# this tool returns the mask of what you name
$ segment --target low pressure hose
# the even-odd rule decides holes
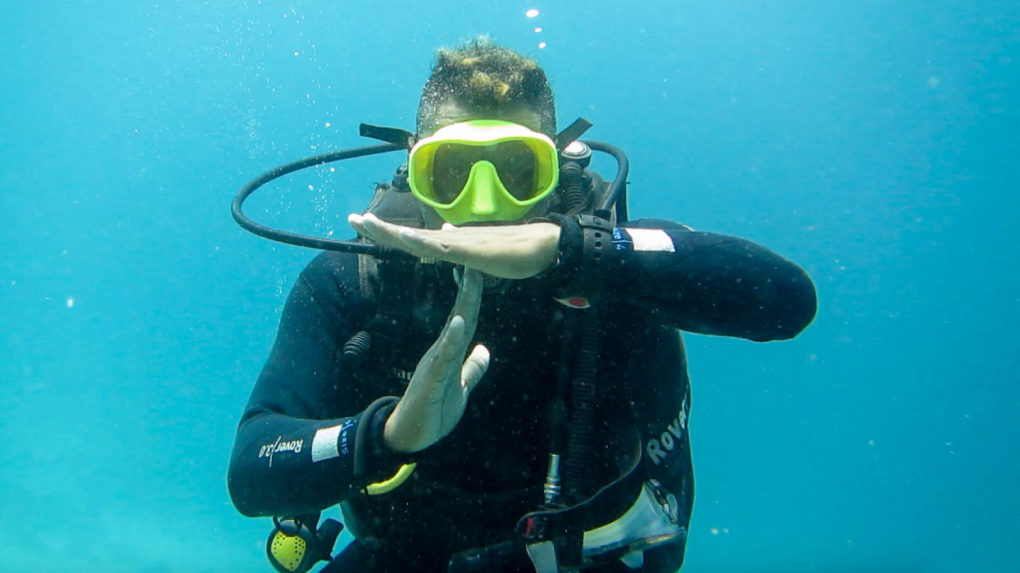
[[[370,349],[372,340],[369,332],[363,330],[356,333],[344,344],[342,353],[344,361],[351,363],[356,363],[360,361]]]
[[[590,468],[593,449],[592,445],[595,420],[598,335],[598,324],[596,308],[574,311],[581,313],[577,318],[575,332],[578,339],[578,349],[571,391],[570,408],[569,434],[564,476],[564,488],[569,498],[574,502],[591,494],[592,484],[592,474]]]
[[[584,205],[585,201],[585,195],[583,187],[583,168],[577,161],[567,161],[560,167],[560,176],[562,191],[562,198],[564,206],[563,212],[572,213],[579,211]]]

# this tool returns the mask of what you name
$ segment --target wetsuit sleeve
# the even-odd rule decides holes
[[[228,487],[236,508],[245,515],[289,515],[316,511],[334,504],[364,485],[392,475],[403,460],[388,453],[381,443],[383,425],[397,398],[371,412],[357,411],[343,385],[352,383],[342,364],[342,346],[355,330],[361,311],[356,256],[325,254],[320,256],[303,271],[287,300],[273,349],[258,379],[238,427],[228,474]],[[355,476],[355,456],[360,457],[363,475]]]
[[[604,277],[603,294],[613,303],[648,313],[658,323],[697,333],[731,336],[761,341],[793,338],[810,323],[816,311],[816,296],[813,282],[799,266],[763,247],[743,239],[706,232],[697,232],[675,222],[656,220],[637,220],[613,231],[610,245],[604,250],[598,275]],[[575,222],[561,220],[560,259],[550,273],[554,284],[568,285],[582,264],[581,231]]]

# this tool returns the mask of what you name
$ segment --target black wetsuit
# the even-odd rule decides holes
[[[507,292],[484,295],[475,339],[491,349],[491,365],[469,400],[464,416],[452,433],[412,458],[418,466],[407,482],[388,494],[369,496],[361,492],[365,484],[389,479],[408,458],[389,454],[381,444],[381,431],[392,404],[365,420],[361,413],[381,396],[400,397],[419,358],[435,340],[449,312],[457,289],[448,265],[419,265],[416,272],[378,271],[384,289],[374,289],[379,304],[390,304],[385,285],[403,301],[403,319],[377,315],[375,303],[367,296],[356,254],[322,253],[302,272],[286,303],[275,345],[254,389],[238,430],[229,473],[229,488],[236,507],[246,516],[310,514],[341,502],[359,538],[328,570],[444,571],[452,553],[510,539],[516,520],[541,504],[550,442],[549,406],[556,392],[566,314],[574,311],[554,300],[545,276],[513,282]],[[797,265],[761,247],[741,239],[690,230],[673,222],[645,220],[628,222],[627,228],[663,229],[674,249],[634,245],[625,233],[607,269],[599,303],[597,405],[589,477],[597,487],[615,477],[624,429],[635,428],[641,433],[644,477],[657,480],[679,500],[682,525],[688,522],[694,495],[687,425],[690,391],[680,330],[765,341],[794,337],[813,319],[816,304],[813,283]],[[680,566],[684,549],[682,541],[646,552],[643,571],[668,571]],[[376,327],[370,352],[356,361],[345,360],[341,349],[350,338],[375,318]],[[353,459],[360,428],[363,475],[355,476]]]

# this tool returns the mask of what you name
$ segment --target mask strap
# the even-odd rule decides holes
[[[580,138],[593,124],[589,121],[583,118],[579,118],[572,123],[560,132],[555,138],[555,144],[558,151],[563,151],[567,145]]]
[[[413,133],[397,128],[377,126],[364,123],[361,123],[359,129],[360,135],[366,137],[394,144],[406,149],[411,149],[415,142],[416,138]]]

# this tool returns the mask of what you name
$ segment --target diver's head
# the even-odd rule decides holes
[[[455,49],[443,48],[437,52],[435,65],[422,93],[417,118],[417,142],[409,158],[411,188],[425,206],[426,222],[432,227],[445,221],[456,224],[512,222],[544,213],[558,177],[557,153],[552,141],[556,133],[554,98],[544,71],[536,62],[482,37]]]
[[[431,135],[439,128],[449,124],[470,119],[495,119],[518,123],[551,137],[556,135],[556,121],[554,97],[544,71],[535,61],[506,48],[497,45],[486,37],[479,37],[458,48],[440,48],[436,54],[436,62],[422,92],[417,117],[417,137],[421,138]]]

